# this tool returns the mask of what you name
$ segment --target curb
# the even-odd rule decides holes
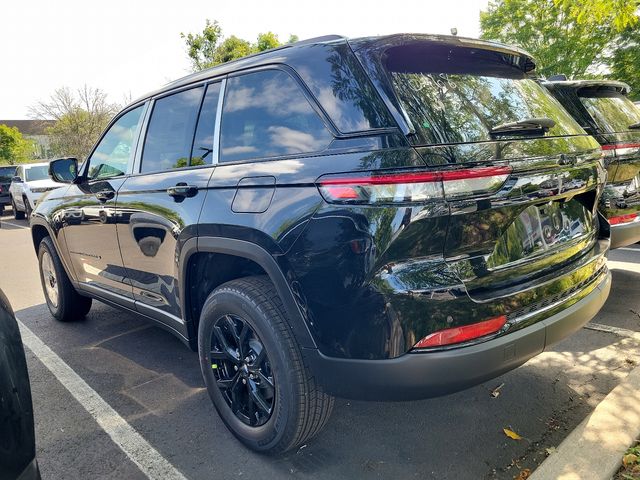
[[[618,470],[624,453],[640,435],[640,367],[635,367],[604,399],[587,418],[580,423],[562,442],[555,453],[550,456],[534,471],[528,480],[610,480]]]

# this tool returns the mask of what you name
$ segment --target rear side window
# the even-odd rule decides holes
[[[492,140],[490,130],[498,125],[528,119],[545,117],[555,121],[555,126],[548,132],[547,136],[579,135],[584,133],[576,122],[544,88],[526,77],[523,72],[512,66],[496,52],[460,48],[424,46],[420,48],[400,47],[389,53],[386,66],[390,74],[395,92],[417,131],[413,142],[420,145],[465,143]]]
[[[619,133],[629,131],[631,126],[635,129],[640,128],[640,109],[636,106],[625,96],[617,92],[608,92],[600,90],[597,91],[585,89],[579,92],[579,96],[583,104],[593,119],[601,130],[606,133]]]
[[[187,90],[164,97],[155,101],[144,144],[141,165],[141,172],[161,171],[188,166],[196,119],[202,96],[203,87]]]
[[[230,78],[227,83],[222,116],[220,161],[225,162],[315,152],[325,149],[333,138],[295,81],[285,71],[275,70],[267,70]]]
[[[203,165],[213,163],[214,138],[216,123],[216,116],[220,93],[220,82],[208,85],[200,113],[191,155],[191,160],[190,165]]]

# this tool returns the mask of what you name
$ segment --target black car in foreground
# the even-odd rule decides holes
[[[611,230],[611,248],[623,247],[640,241],[640,109],[627,98],[630,89],[628,85],[620,82],[599,80],[557,80],[543,83],[585,130],[595,137],[601,145],[606,157],[608,178],[600,203],[600,210],[609,222]]]
[[[40,480],[40,475],[36,459],[34,421],[30,386],[24,350],[18,325],[10,305],[4,294],[0,290],[0,480]]]
[[[5,207],[11,204],[11,200],[9,190],[10,185],[13,178],[15,176],[16,168],[15,166],[10,166],[0,165],[0,216],[4,211]]]
[[[407,34],[355,39],[328,37],[300,42],[190,75],[132,103],[113,120],[79,172],[75,159],[56,160],[50,164],[53,178],[70,184],[43,197],[30,221],[48,307],[61,322],[84,317],[94,298],[156,321],[199,352],[202,373],[212,401],[229,429],[251,449],[274,452],[292,449],[318,432],[329,418],[334,396],[384,400],[418,399],[464,389],[515,368],[580,327],[599,311],[611,288],[605,257],[609,241],[596,207],[606,178],[600,147],[531,75],[535,65],[525,52],[502,45],[456,37]]]

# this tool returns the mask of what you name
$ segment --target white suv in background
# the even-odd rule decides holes
[[[43,193],[65,185],[51,180],[48,174],[49,162],[19,165],[17,168],[9,189],[11,199],[11,203],[15,219],[22,219],[26,216],[29,217],[37,202]]]

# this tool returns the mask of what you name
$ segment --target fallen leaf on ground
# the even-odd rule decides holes
[[[509,429],[505,428],[503,428],[503,431],[505,435],[512,439],[517,440],[521,440],[522,438],[520,435],[513,431]]]
[[[516,478],[514,476],[515,480],[524,480],[528,479],[531,474],[531,470],[529,469],[523,469]]]
[[[502,383],[500,385],[490,392],[491,397],[496,398],[500,395],[500,389],[506,384]]]
[[[553,454],[557,453],[557,451],[556,447],[550,447],[545,449],[547,456],[549,456]]]
[[[624,455],[622,462],[625,467],[627,467],[634,464],[638,462],[639,458],[637,455],[631,453],[631,454]]]

